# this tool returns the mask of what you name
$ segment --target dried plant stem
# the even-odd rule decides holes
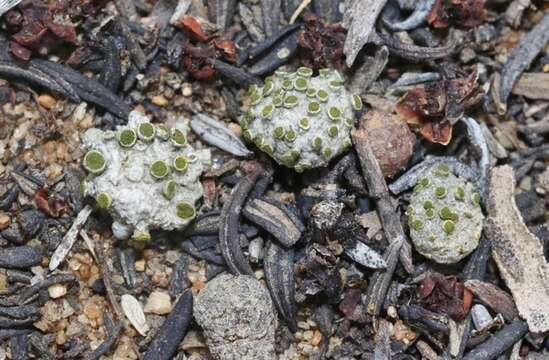
[[[298,17],[302,12],[312,1],[313,0],[303,0],[300,4],[296,9],[292,15],[290,19],[289,24],[292,24],[296,21]]]
[[[396,254],[400,254],[400,259],[403,265],[408,272],[413,272],[413,266],[411,258],[411,246],[407,241],[400,220],[400,215],[390,194],[378,163],[370,147],[367,142],[365,134],[363,130],[356,130],[352,132],[352,138],[361,164],[363,175],[367,184],[370,196],[376,201],[377,210],[383,226],[383,228],[390,245],[387,249],[384,257],[387,263],[387,267],[385,271],[379,271],[374,274],[368,290],[366,307],[368,312],[375,316],[379,315],[398,261]]]

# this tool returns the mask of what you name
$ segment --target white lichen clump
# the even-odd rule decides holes
[[[355,121],[355,111],[362,109],[362,101],[358,95],[352,95],[343,87],[343,80],[339,72],[326,69],[319,70],[319,76],[313,77],[313,69],[302,67],[295,72],[276,71],[274,75],[268,77],[262,87],[251,86],[249,92],[250,108],[240,119],[244,139],[255,143],[257,147],[271,156],[279,163],[300,172],[316,167],[326,166],[331,159],[346,150],[351,144],[350,133]]]
[[[83,185],[84,194],[95,198],[98,206],[107,210],[113,217],[113,234],[119,238],[126,238],[131,235],[134,240],[146,241],[150,239],[149,229],[158,229],[172,230],[184,228],[196,215],[195,202],[204,194],[199,178],[205,166],[210,164],[210,154],[208,150],[195,151],[186,140],[187,129],[184,124],[178,122],[171,130],[162,124],[151,124],[148,118],[135,111],[130,114],[128,124],[118,127],[116,131],[104,131],[94,128],[87,130],[83,137],[82,145],[85,153],[82,164],[89,174]]]
[[[448,166],[443,163],[429,170],[425,176],[421,178],[415,187],[407,211],[411,237],[417,251],[423,255],[439,263],[449,264],[458,262],[469,254],[478,246],[481,235],[483,220],[483,216],[480,204],[480,197],[471,183],[457,177],[450,172]]]

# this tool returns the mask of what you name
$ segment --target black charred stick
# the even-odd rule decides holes
[[[260,0],[260,4],[261,8],[263,23],[263,30],[268,36],[274,34],[278,31],[282,12],[281,0]]]
[[[250,192],[253,188],[260,174],[260,170],[255,170],[252,174],[243,177],[233,189],[229,198],[223,207],[220,218],[219,236],[221,251],[227,265],[231,272],[236,275],[241,274],[253,275],[253,271],[241,250],[240,243],[239,224],[240,214]]]
[[[25,319],[12,319],[0,317],[0,328],[7,329],[26,327],[31,325],[39,318],[35,316],[36,317]]]
[[[40,315],[40,308],[30,305],[19,305],[21,306],[5,307],[0,305],[0,316],[5,316],[17,319],[23,319]]]
[[[378,163],[366,139],[364,130],[357,130],[352,132],[352,138],[358,155],[362,170],[370,195],[376,202],[377,209],[387,238],[390,242],[398,240],[403,242],[400,251],[400,260],[405,269],[409,273],[413,273],[414,268],[412,263],[411,252],[411,245],[406,239],[400,219],[400,212],[396,206],[394,200],[390,194],[385,180]],[[394,269],[390,268],[389,260],[387,263],[386,275],[391,279]],[[380,298],[381,302],[377,311],[379,311],[384,300]],[[385,254],[389,256],[389,250]],[[393,266],[396,266],[396,262]]]
[[[480,242],[478,247],[475,251],[471,256],[468,261],[460,276],[461,281],[464,282],[468,280],[484,280],[486,272],[487,265],[489,260],[491,256],[491,250],[492,248],[490,240],[483,236]]]
[[[411,61],[419,61],[439,59],[444,58],[455,52],[455,43],[440,47],[423,47],[404,43],[399,41],[393,37],[382,33],[378,33],[379,41],[381,44],[386,45],[390,52],[392,54]]]
[[[106,329],[107,337],[92,353],[85,357],[85,360],[98,360],[112,348],[116,342],[121,331],[122,327],[121,323],[114,324],[110,316],[106,312],[103,315],[103,323]]]
[[[75,284],[77,283],[75,276],[71,274],[59,274],[57,275],[53,275],[27,288],[18,295],[18,299],[17,304],[23,304],[34,295],[38,293],[40,290],[45,289],[52,285],[64,283]]]
[[[30,334],[32,331],[28,329],[0,329],[0,340],[3,340],[17,336],[26,335]]]
[[[10,339],[10,348],[12,357],[12,360],[28,360],[28,334],[20,334],[22,335],[15,336]]]
[[[218,233],[214,235],[196,235],[192,236],[189,238],[190,240],[196,248],[197,250],[201,251],[207,249],[212,248],[219,244],[219,240]]]
[[[188,272],[189,258],[186,254],[182,254],[172,268],[172,275],[170,280],[169,291],[170,295],[174,297],[178,296],[185,290],[190,287],[191,284],[188,278]]]
[[[107,37],[104,42],[103,46],[101,48],[104,55],[103,67],[101,72],[99,76],[99,82],[114,93],[116,93],[121,81],[122,73],[120,57],[119,51],[115,41],[112,37]]]
[[[147,64],[146,55],[133,34],[126,19],[120,18],[118,22],[120,31],[126,40],[128,50],[133,63],[135,64],[138,69],[142,71],[146,68]],[[118,10],[121,11],[120,7]]]
[[[186,232],[186,236],[203,235],[211,235],[219,233],[219,219],[221,212],[216,210],[199,215],[196,219],[195,219],[189,228]]]
[[[42,333],[35,332],[28,336],[28,341],[31,346],[31,349],[34,349],[34,353],[39,355],[36,357],[42,360],[56,360],[56,358],[50,351],[48,347],[49,343],[46,339],[47,339]]]
[[[300,238],[305,228],[299,218],[282,204],[274,200],[266,198],[255,198],[248,201],[243,210],[243,214],[247,219],[261,227],[272,235],[282,244],[287,247],[293,246]]]
[[[81,99],[88,101],[103,108],[121,119],[127,119],[130,109],[118,96],[94,79],[89,78],[83,75],[79,72],[67,66],[46,60],[35,59],[30,62],[36,67],[53,77],[64,79],[74,86],[75,90]]]
[[[507,110],[506,103],[509,96],[515,83],[522,73],[545,47],[549,40],[549,14],[545,14],[541,21],[527,34],[521,39],[516,47],[512,51],[502,70],[499,88],[499,105],[498,112],[503,115]]]
[[[476,347],[466,354],[463,360],[489,360],[494,359],[511,347],[525,335],[528,331],[528,325],[523,321],[517,319],[493,335],[486,341]]]
[[[286,323],[292,332],[297,331],[296,314],[296,307],[294,295],[295,288],[294,269],[294,254],[293,250],[284,248],[274,242],[269,240],[266,248],[266,252],[264,260],[264,268],[265,278],[274,303],[279,313]]]
[[[192,319],[193,297],[191,291],[186,291],[177,301],[170,313],[166,318],[149,347],[149,349],[144,356],[143,360],[167,360],[171,359],[177,350],[178,345],[187,333],[187,329]]]
[[[39,250],[33,247],[25,245],[20,246],[12,247],[0,249],[0,267],[14,269],[25,269],[40,264],[42,260],[42,256]]]
[[[297,52],[298,46],[297,40],[299,33],[294,31],[278,44],[275,46],[266,54],[260,59],[250,68],[249,73],[253,75],[262,75],[270,73],[283,64],[290,60],[291,57]]]
[[[181,249],[188,254],[196,258],[220,265],[224,265],[225,263],[224,257],[216,255],[209,249],[202,251],[198,250],[192,243],[193,242],[185,241],[181,243]]]
[[[248,51],[248,55],[250,59],[256,58],[260,55],[265,52],[272,47],[282,38],[296,30],[303,24],[297,23],[285,27],[277,32],[277,33],[269,37],[253,48]]]
[[[36,85],[53,92],[67,97],[75,102],[79,102],[79,97],[73,88],[64,86],[55,78],[32,66],[24,68],[10,61],[0,61],[0,76],[16,80],[23,80],[29,83]]]
[[[408,324],[423,330],[427,330],[449,334],[449,328],[445,317],[430,311],[422,307],[415,305],[403,305],[399,310],[399,314]]]
[[[262,84],[262,80],[257,77],[248,73],[242,69],[219,60],[213,59],[208,59],[208,60],[218,73],[227,78],[233,81],[234,83],[246,88],[253,84],[260,85]]]

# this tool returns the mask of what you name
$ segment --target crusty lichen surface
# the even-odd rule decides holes
[[[444,164],[439,164],[428,171],[425,176],[420,179],[414,189],[407,212],[411,238],[417,251],[423,255],[439,263],[449,264],[458,262],[472,252],[478,245],[482,230],[483,216],[480,204],[480,197],[471,183],[457,177],[449,171],[449,167]]]
[[[210,154],[208,150],[195,151],[186,140],[187,127],[182,123],[177,123],[171,130],[162,124],[151,124],[148,118],[137,112],[131,112],[127,125],[118,127],[115,131],[105,131],[95,128],[87,130],[83,137],[82,146],[85,152],[82,164],[89,174],[83,184],[84,194],[94,198],[99,206],[107,210],[113,217],[113,233],[119,238],[131,237],[135,240],[150,240],[150,229],[160,229],[171,230],[184,228],[196,215],[195,204],[204,193],[199,178],[205,166],[210,163]]]
[[[313,70],[302,66],[295,72],[276,71],[274,75],[268,77],[262,87],[252,85],[249,90],[250,109],[241,117],[240,124],[243,129],[243,137],[247,140],[255,143],[257,147],[268,154],[280,164],[293,168],[299,172],[313,168],[326,166],[331,159],[346,150],[351,144],[350,133],[355,121],[355,112],[363,108],[360,96],[351,94],[345,89],[341,75],[336,71],[321,69],[318,76],[313,76]]]

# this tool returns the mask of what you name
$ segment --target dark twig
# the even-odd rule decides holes
[[[85,357],[85,360],[97,360],[109,351],[113,346],[117,340],[122,328],[122,324],[120,322],[115,325],[110,317],[107,313],[103,313],[103,323],[106,329],[107,337],[92,353]]]
[[[170,360],[178,348],[177,347],[186,334],[188,326],[192,320],[193,298],[191,291],[186,291],[179,298],[168,316],[158,331],[155,338],[149,347],[149,349],[144,356],[144,360]]]
[[[223,207],[220,218],[219,237],[222,255],[230,270],[234,274],[244,274],[253,275],[253,271],[244,256],[240,247],[239,234],[239,221],[241,212],[248,195],[253,188],[261,172],[261,169],[256,169],[253,173],[243,178],[233,189],[229,198]]]
[[[371,197],[375,199],[379,215],[387,238],[390,243],[389,247],[385,251],[384,258],[387,264],[387,268],[383,271],[376,271],[372,277],[366,296],[366,308],[367,312],[375,316],[379,315],[381,310],[395,270],[398,262],[397,255],[400,253],[406,267],[409,272],[413,272],[413,266],[411,260],[411,249],[402,251],[401,249],[405,241],[405,235],[401,225],[399,213],[396,209],[388,190],[380,168],[371,149],[368,144],[362,131],[353,131],[352,138],[358,153],[363,172],[369,191]]]
[[[494,359],[512,346],[526,334],[528,330],[527,324],[521,320],[516,320],[496,333],[486,341],[469,352],[462,360],[489,360]]]

